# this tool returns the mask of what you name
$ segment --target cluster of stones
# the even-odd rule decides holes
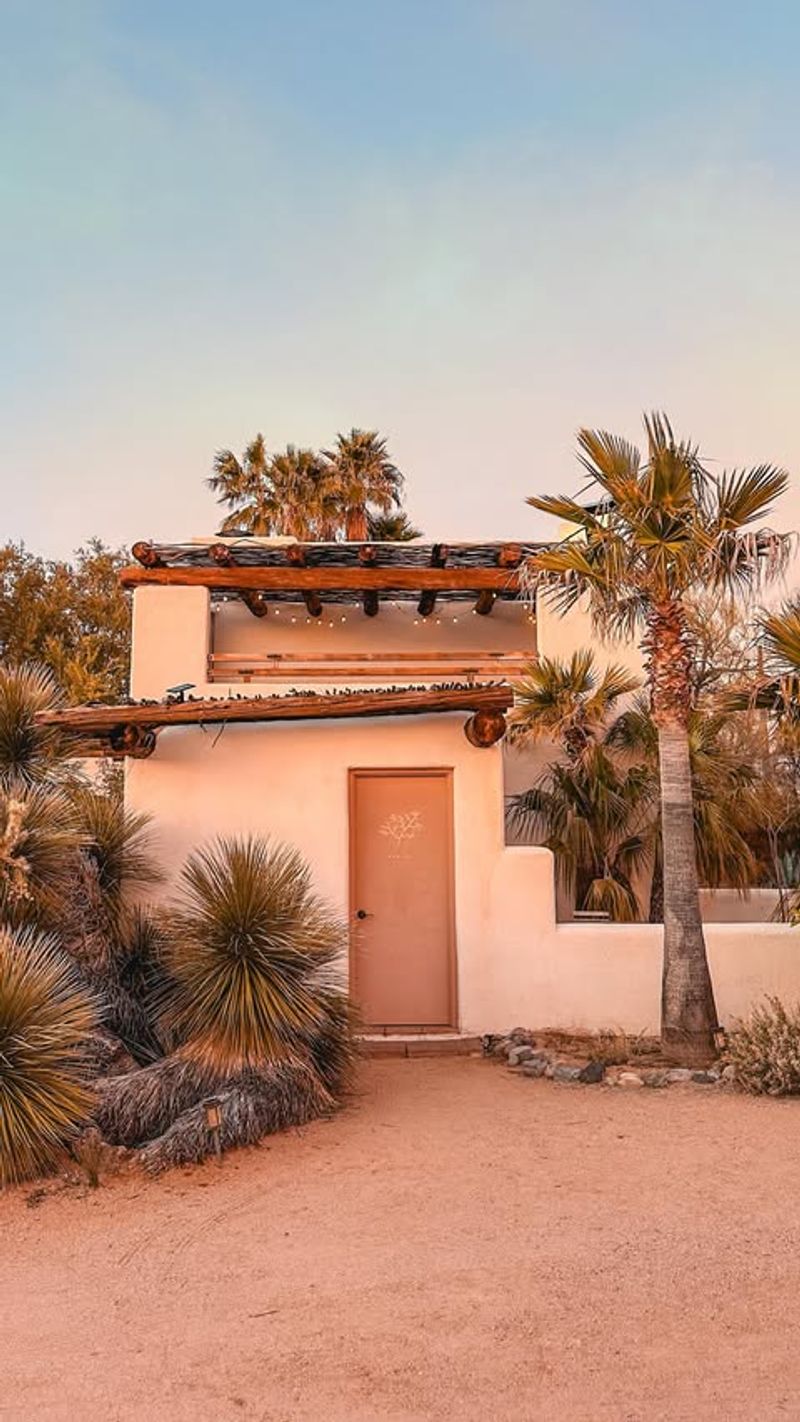
[[[517,1073],[527,1078],[547,1078],[559,1083],[600,1084],[626,1089],[663,1088],[676,1084],[691,1084],[708,1087],[733,1084],[734,1070],[732,1066],[715,1065],[706,1070],[693,1070],[686,1068],[642,1069],[628,1065],[606,1065],[601,1059],[590,1058],[582,1064],[565,1060],[557,1053],[543,1046],[537,1047],[534,1034],[525,1029],[517,1028],[506,1036],[487,1036],[482,1041],[485,1055],[505,1058],[509,1067]]]

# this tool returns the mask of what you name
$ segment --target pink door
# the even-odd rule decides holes
[[[366,1027],[416,1030],[456,1025],[454,973],[452,775],[448,770],[381,771],[353,770],[350,777],[351,857],[351,990]]]

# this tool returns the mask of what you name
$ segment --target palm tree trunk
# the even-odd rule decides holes
[[[664,887],[663,862],[660,845],[658,845],[655,857],[650,891],[649,906],[649,922],[659,924],[664,923]],[[660,825],[657,831],[660,837]]]
[[[366,508],[362,506],[351,506],[346,513],[345,539],[350,542],[362,542],[368,539],[368,520]]]
[[[691,704],[691,657],[684,610],[679,601],[668,598],[653,607],[645,645],[651,684],[653,718],[658,728],[664,911],[661,1029],[662,1044],[671,1056],[687,1065],[707,1061],[714,1055],[714,1035],[718,1022],[701,917],[697,874],[692,780],[687,725]]]
[[[661,1015],[661,1038],[670,1055],[687,1064],[708,1061],[714,1054],[714,1035],[718,1022],[707,956],[700,908],[695,853],[692,787],[687,731],[684,726],[674,721],[659,726],[663,857],[664,936]]]

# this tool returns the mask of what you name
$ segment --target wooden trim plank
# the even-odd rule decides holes
[[[364,592],[433,590],[439,592],[492,590],[496,592],[515,593],[519,590],[519,570],[494,567],[457,568],[368,566],[358,567],[307,567],[271,566],[203,567],[183,565],[174,567],[145,567],[129,565],[120,572],[122,586],[134,588],[142,585],[204,587],[233,591]]]

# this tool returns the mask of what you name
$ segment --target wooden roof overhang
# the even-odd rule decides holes
[[[382,598],[392,601],[417,601],[419,614],[425,617],[433,613],[437,600],[473,600],[477,613],[489,614],[496,600],[513,600],[520,595],[520,569],[540,545],[505,544],[299,543],[231,537],[214,543],[171,545],[139,542],[132,547],[139,564],[123,568],[120,581],[129,588],[145,585],[208,587],[216,597],[240,597],[255,615],[264,615],[268,601],[304,601],[310,614],[319,617],[323,602],[361,602],[366,615],[375,616]]]
[[[74,739],[78,755],[145,758],[155,751],[158,733],[167,727],[195,725],[224,727],[228,724],[466,712],[465,734],[473,745],[487,748],[502,738],[506,728],[505,712],[513,705],[513,691],[506,684],[466,687],[406,688],[320,693],[292,693],[282,696],[187,699],[110,705],[87,705],[40,713],[35,717],[39,725],[56,727]]]

